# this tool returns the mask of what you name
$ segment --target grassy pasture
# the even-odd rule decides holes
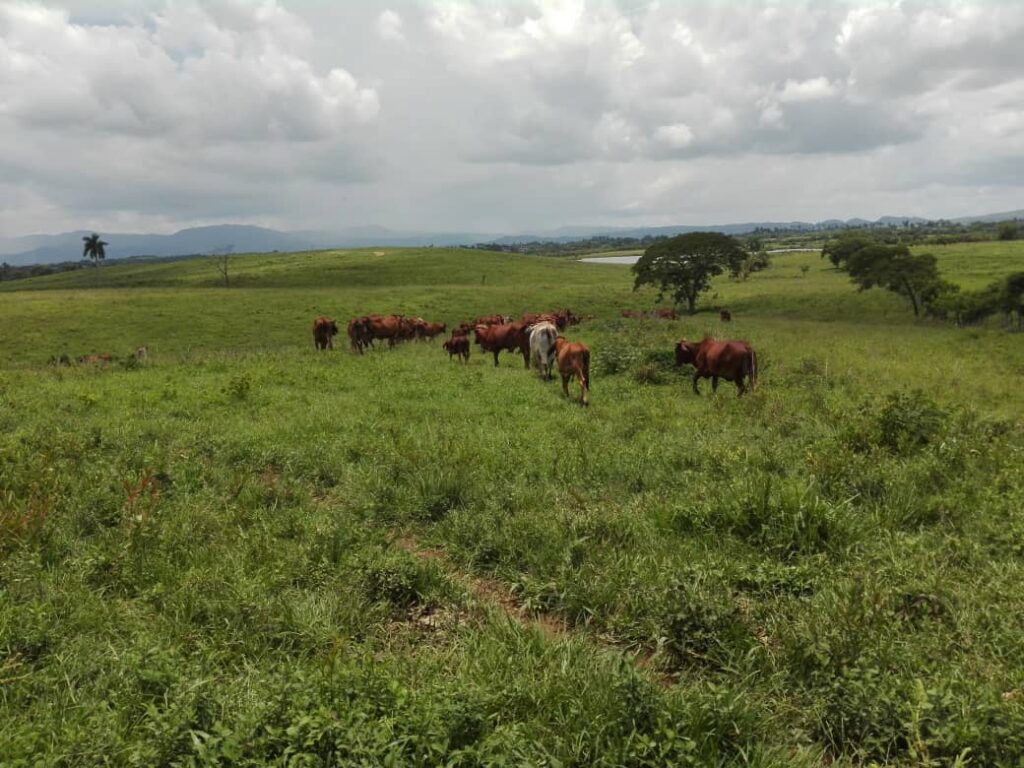
[[[200,261],[106,267],[5,285],[0,296],[0,675],[0,746],[10,765],[634,765],[1019,764],[1024,754],[1024,491],[1020,337],[991,328],[965,330],[915,321],[897,296],[858,292],[814,254],[786,254],[743,284],[720,280],[708,302],[730,307],[736,320],[724,328],[712,312],[674,322],[622,320],[619,309],[652,306],[651,293],[632,294],[628,268],[462,251],[423,249],[239,257],[232,288],[219,288],[213,267]],[[449,362],[436,343],[351,355],[341,336],[333,353],[313,353],[311,316],[398,310],[452,323],[476,314],[566,306],[596,317],[569,331],[594,349],[592,406],[580,409],[508,356],[497,369],[475,350],[468,367]],[[729,384],[696,398],[670,362],[673,341],[707,332],[748,338],[759,349],[760,391],[739,400]],[[1020,245],[1005,251],[936,249],[949,279],[986,282],[1021,266]],[[140,366],[49,368],[52,353],[125,352],[147,344],[152,359]],[[488,578],[526,613],[553,617],[570,630],[554,636],[456,577]],[[419,557],[394,538],[400,533],[441,556]]]

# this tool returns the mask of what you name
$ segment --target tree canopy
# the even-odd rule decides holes
[[[939,274],[935,257],[928,253],[913,255],[906,246],[869,245],[850,253],[846,260],[846,268],[852,280],[862,291],[876,286],[886,288],[905,297],[911,302],[915,316],[919,316],[922,308],[942,292],[944,286]]]
[[[720,233],[710,232],[695,232],[677,236],[651,245],[632,268],[635,278],[634,291],[645,285],[653,285],[659,289],[659,302],[666,294],[671,295],[676,304],[686,303],[690,314],[695,313],[697,297],[709,288],[711,279],[727,269],[733,274],[738,274],[747,256],[746,252],[734,238]]]
[[[875,240],[865,235],[856,233],[849,233],[826,243],[821,254],[823,258],[827,257],[836,268],[843,268],[849,257],[854,253],[862,249],[876,244]]]
[[[83,237],[84,245],[83,254],[83,258],[91,258],[95,266],[105,258],[105,247],[108,243],[101,240],[99,234],[93,233],[92,235]]]

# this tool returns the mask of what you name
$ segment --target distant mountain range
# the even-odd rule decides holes
[[[734,235],[746,234],[759,229],[819,230],[853,226],[925,223],[923,218],[886,216],[874,221],[860,219],[830,220],[814,223],[798,221],[782,222],[754,222],[718,225],[685,225],[654,227],[568,227],[531,234],[512,234],[469,232],[404,232],[381,227],[363,227],[331,232],[314,230],[287,232],[249,225],[220,225],[188,228],[170,235],[117,233],[102,233],[108,259],[142,256],[161,257],[231,252],[240,253],[282,251],[287,252],[331,248],[354,248],[378,246],[456,246],[483,243],[513,244],[535,242],[567,242],[601,236],[628,238],[664,235],[668,236],[695,231],[716,231]],[[0,238],[0,260],[13,265],[42,264],[77,260],[82,257],[83,239],[90,231],[78,230],[59,234]],[[952,219],[957,223],[992,222],[1024,218],[1024,209],[1006,212]]]

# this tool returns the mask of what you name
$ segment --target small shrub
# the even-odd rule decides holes
[[[921,447],[930,443],[939,435],[947,415],[933,400],[919,389],[909,393],[894,393],[890,394],[885,405],[878,415],[879,444],[896,452],[902,452]]]
[[[247,375],[240,374],[231,377],[228,383],[224,388],[224,393],[230,399],[240,401],[247,399],[251,390],[251,381]]]
[[[658,366],[650,363],[644,363],[633,370],[633,378],[637,383],[642,384],[656,385],[664,383],[664,378],[661,371]]]
[[[371,602],[384,602],[401,611],[406,611],[415,606],[430,604],[430,595],[437,589],[438,575],[433,570],[404,554],[392,553],[383,555],[378,559],[366,563],[361,569],[361,585],[364,596]]]
[[[595,366],[599,373],[606,375],[614,375],[631,369],[640,360],[640,353],[635,347],[628,345],[621,346],[610,346],[600,350],[596,356]]]
[[[679,579],[668,589],[662,630],[666,648],[673,665],[677,667],[708,664],[715,667],[725,665],[733,648],[750,646],[750,635],[745,626],[734,599],[724,588],[695,579]]]

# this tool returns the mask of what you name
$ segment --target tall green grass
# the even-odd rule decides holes
[[[627,765],[1018,764],[1024,754],[1024,647],[1021,642],[1024,481],[1019,338],[993,327],[966,331],[914,320],[893,296],[857,292],[811,253],[788,256],[744,283],[719,282],[710,301],[734,310],[731,326],[706,313],[674,322],[623,320],[619,309],[651,305],[652,295],[631,293],[628,268],[428,249],[375,256],[372,251],[239,258],[236,287],[220,289],[202,262],[104,268],[23,283],[0,298],[0,535],[0,744],[10,765]],[[407,344],[390,351],[315,353],[310,340],[312,315],[399,310],[453,322],[484,312],[564,307],[597,317],[567,332],[594,349],[592,406],[582,410],[508,356],[497,369],[475,350],[468,367],[450,361],[437,344]],[[760,390],[740,400],[729,386],[697,398],[670,358],[673,341],[705,332],[747,338],[759,349]],[[557,615],[573,630],[565,638],[546,635],[465,586],[451,571],[497,579],[529,611]],[[151,359],[102,368],[46,366],[50,354],[127,351],[147,343]],[[446,554],[447,564],[411,554],[393,542],[398,530]],[[1009,257],[991,260],[991,272],[1015,268]]]

